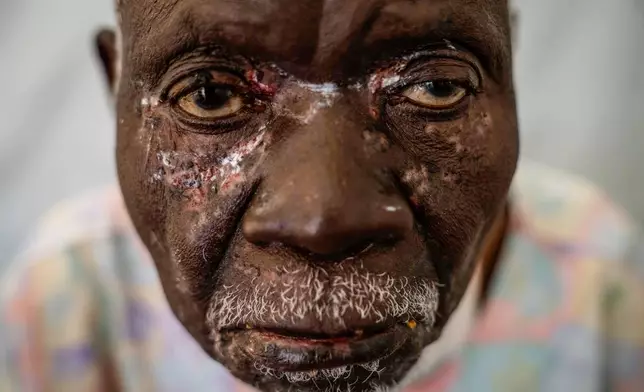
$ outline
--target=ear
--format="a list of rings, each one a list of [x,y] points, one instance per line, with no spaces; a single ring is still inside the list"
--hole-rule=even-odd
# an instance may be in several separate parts
[[[95,40],[96,47],[111,94],[115,94],[117,89],[117,85],[119,77],[119,60],[120,62],[117,46],[116,33],[110,29],[103,29],[97,33]]]

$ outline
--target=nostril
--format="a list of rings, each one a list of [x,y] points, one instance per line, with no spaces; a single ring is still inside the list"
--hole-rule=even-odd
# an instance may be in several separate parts
[[[320,226],[309,224],[285,224],[278,221],[264,220],[246,220],[243,224],[242,229],[244,237],[250,242],[257,246],[262,247],[274,246],[287,248],[313,262],[338,261],[354,258],[366,254],[375,248],[390,247],[400,240],[400,236],[394,234],[389,231],[384,232],[379,230],[371,231],[358,230],[346,231],[324,225]],[[315,226],[316,230],[308,230]]]
[[[338,262],[346,260],[351,260],[359,257],[363,257],[375,249],[383,246],[386,244],[374,242],[367,242],[357,243],[353,245],[342,248],[336,246],[323,248],[318,247],[313,250],[311,246],[304,247],[295,245],[292,243],[287,243],[273,244],[273,246],[277,246],[287,248],[292,252],[296,253],[307,260],[315,263],[334,262]],[[269,246],[266,244],[255,244],[259,246]]]
[[[359,256],[364,255],[374,248],[376,246],[376,242],[372,241],[366,242],[364,242],[355,244],[355,245],[345,248],[338,256],[338,258],[347,259],[351,259]]]
[[[366,253],[374,247],[380,248],[392,246],[413,230],[413,218],[410,210],[397,200],[377,201],[355,203],[340,207],[336,204],[307,205],[297,208],[291,203],[272,204],[270,208],[259,208],[248,211],[242,222],[242,232],[247,241],[259,246],[276,246],[288,248],[312,260],[342,260]]]

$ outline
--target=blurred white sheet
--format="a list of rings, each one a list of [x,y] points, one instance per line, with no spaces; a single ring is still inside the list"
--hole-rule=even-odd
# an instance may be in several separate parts
[[[0,266],[11,258],[23,243],[39,216],[58,200],[114,180],[115,176],[113,158],[114,138],[112,120],[100,74],[93,56],[93,34],[98,26],[113,23],[111,0],[18,0],[0,2],[0,84],[4,89],[0,102],[3,122],[0,131],[0,255]],[[644,0],[515,0],[520,12],[520,29],[516,72],[523,138],[522,145],[524,155],[586,175],[608,190],[610,194],[644,221],[644,78],[641,71],[644,60]]]

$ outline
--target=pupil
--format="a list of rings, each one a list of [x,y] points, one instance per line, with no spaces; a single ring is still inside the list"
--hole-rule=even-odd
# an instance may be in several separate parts
[[[220,86],[205,86],[207,87],[202,87],[196,92],[195,101],[196,105],[205,110],[213,110],[222,108],[228,101],[232,95],[231,89]]]
[[[448,82],[428,82],[425,87],[428,93],[432,95],[441,98],[451,97],[454,93],[454,87],[452,83]]]

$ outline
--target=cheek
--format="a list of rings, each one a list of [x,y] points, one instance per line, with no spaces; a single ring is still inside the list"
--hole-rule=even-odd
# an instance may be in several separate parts
[[[503,198],[513,173],[516,156],[512,151],[514,142],[507,137],[514,131],[507,121],[497,120],[493,109],[484,103],[473,103],[468,112],[460,118],[451,121],[439,122],[402,121],[394,122],[394,131],[401,145],[410,159],[401,174],[401,180],[409,188],[413,200],[431,198],[435,203],[448,204],[460,203],[464,207],[487,213]]]
[[[239,201],[258,177],[258,169],[270,140],[270,133],[259,121],[239,130],[216,134],[199,134],[178,127],[162,104],[154,107],[143,107],[138,121],[140,125],[133,129],[122,126],[119,135],[119,174],[130,211],[145,239],[153,233],[167,250],[170,234],[187,237],[198,237],[202,226],[218,224],[220,215],[222,221],[239,207]]]
[[[148,173],[150,182],[161,184],[168,194],[187,211],[199,211],[216,202],[234,196],[241,187],[253,178],[257,167],[263,156],[268,136],[265,128],[261,127],[255,131],[253,135],[237,142],[230,147],[220,143],[206,147],[197,140],[193,137],[174,138],[170,144],[161,142],[152,148],[156,153],[149,165],[154,168],[152,172]]]
[[[498,121],[493,110],[480,103],[472,105],[468,113],[461,118],[450,121],[421,123],[412,121],[396,124],[396,137],[408,158],[399,175],[401,182],[408,193],[410,203],[414,206],[430,241],[434,243],[435,251],[446,258],[446,263],[455,268],[466,259],[482,228],[495,216],[496,212],[505,199],[514,168],[515,156],[509,152],[511,147],[504,136],[514,131],[502,119]]]
[[[170,287],[183,297],[200,298],[210,291],[201,282],[211,281],[203,276],[213,274],[225,252],[226,246],[237,226],[241,210],[259,176],[259,168],[271,139],[268,129],[260,125],[250,126],[242,130],[210,135],[191,133],[178,128],[172,120],[162,114],[151,113],[136,132],[131,144],[131,153],[126,159],[142,163],[133,165],[139,169],[130,170],[128,176],[137,177],[136,186],[144,196],[133,209],[146,220],[143,236],[156,236],[158,244],[151,247],[155,260],[161,264],[160,272],[166,289]]]

